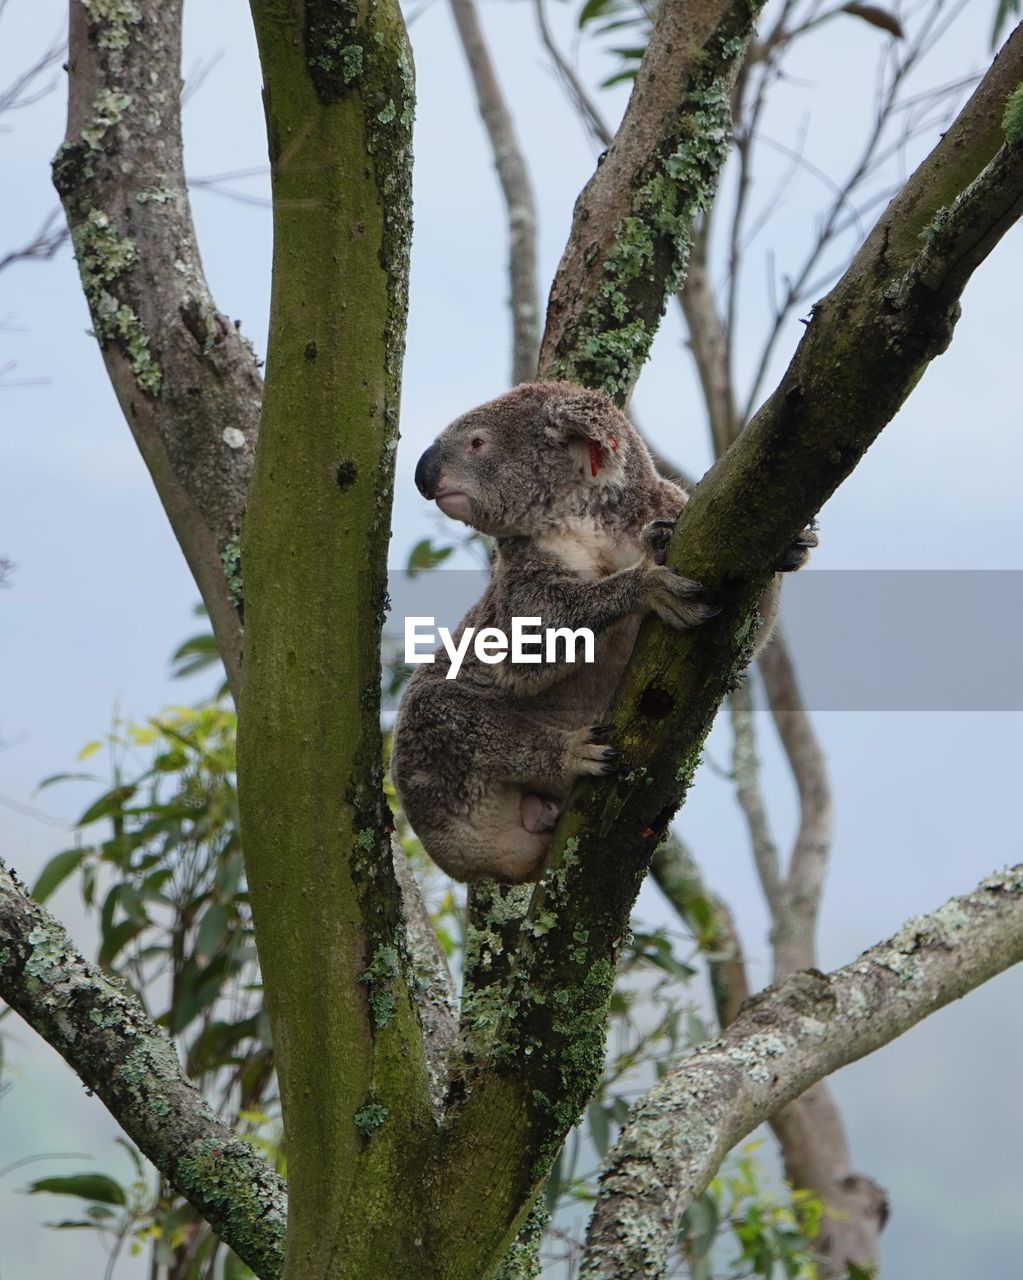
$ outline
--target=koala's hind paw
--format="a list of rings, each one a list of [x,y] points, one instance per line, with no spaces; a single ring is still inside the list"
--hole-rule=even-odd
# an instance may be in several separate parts
[[[668,546],[675,524],[675,520],[657,519],[646,525],[642,533],[643,542],[656,565],[664,565]]]
[[[706,590],[700,583],[677,574],[673,569],[662,566],[648,570],[648,607],[668,624],[679,629],[686,629],[697,625],[720,613],[722,606],[706,598]]]
[[[819,537],[813,527],[807,526],[786,551],[781,560],[776,566],[776,572],[791,572],[800,569],[808,559],[811,549],[819,545]]]
[[[618,750],[605,742],[611,727],[608,723],[584,728],[569,735],[568,762],[567,772],[573,777],[584,775],[603,776],[613,772],[619,755]]]

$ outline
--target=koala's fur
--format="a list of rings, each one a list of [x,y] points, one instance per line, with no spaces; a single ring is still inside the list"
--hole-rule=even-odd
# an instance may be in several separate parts
[[[717,612],[697,583],[662,565],[667,539],[689,495],[659,475],[639,434],[606,396],[565,382],[525,384],[455,420],[423,455],[416,470],[416,484],[443,512],[496,539],[490,585],[458,627],[497,627],[510,636],[512,617],[541,617],[541,627],[591,628],[595,637],[595,663],[483,664],[469,647],[456,679],[445,679],[450,660],[443,649],[414,672],[401,703],[394,735],[391,773],[408,819],[432,859],[457,881],[491,878],[511,884],[540,878],[558,815],[576,778],[610,771],[615,755],[601,723],[632,651],[640,621],[651,610],[678,629],[693,626]],[[778,568],[798,568],[817,538],[807,530]]]

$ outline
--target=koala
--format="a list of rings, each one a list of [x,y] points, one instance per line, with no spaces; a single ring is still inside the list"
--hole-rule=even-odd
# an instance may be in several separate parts
[[[469,882],[486,877],[512,884],[540,879],[559,814],[576,779],[613,771],[617,754],[604,721],[644,616],[652,611],[675,629],[693,628],[720,610],[701,585],[663,564],[671,530],[689,495],[659,475],[639,434],[607,396],[562,381],[526,383],[456,419],[423,454],[414,473],[418,490],[444,513],[495,539],[489,587],[457,629],[495,627],[510,636],[513,617],[541,617],[543,627],[588,628],[594,633],[594,662],[483,663],[469,648],[455,679],[446,679],[451,660],[444,649],[414,671],[401,702],[393,739],[392,778],[408,819],[431,858],[453,879]],[[817,538],[808,528],[787,553],[778,570],[799,569]],[[774,612],[773,601],[765,600],[761,611]]]

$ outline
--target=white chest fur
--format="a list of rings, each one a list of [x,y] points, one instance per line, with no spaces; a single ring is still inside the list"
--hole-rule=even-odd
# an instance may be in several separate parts
[[[567,569],[584,575],[605,576],[637,564],[643,558],[643,546],[632,538],[613,537],[590,520],[574,519],[536,538],[536,545],[559,560]]]

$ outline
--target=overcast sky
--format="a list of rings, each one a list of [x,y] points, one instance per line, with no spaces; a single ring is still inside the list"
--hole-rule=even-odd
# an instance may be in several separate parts
[[[31,882],[47,857],[71,841],[67,826],[91,791],[34,791],[42,776],[74,767],[77,749],[108,727],[114,708],[140,721],[169,702],[197,699],[209,682],[170,682],[167,656],[194,628],[195,591],[106,379],[68,251],[51,263],[18,265],[0,275],[0,365],[16,360],[0,391],[0,551],[18,564],[12,588],[0,595],[0,825],[2,854]],[[1010,973],[836,1079],[858,1167],[889,1188],[894,1216],[883,1241],[885,1273],[948,1280],[967,1274],[1018,1276],[1019,1167],[1020,975]],[[1019,283],[1023,276],[1023,236],[1014,229],[968,287],[955,340],[823,515],[816,569],[1021,569],[1023,457],[1019,369]],[[832,765],[838,830],[822,925],[821,964],[831,967],[1019,855],[1020,714],[941,710],[924,712],[821,712],[814,718]],[[417,8],[412,30],[419,89],[411,308],[391,561],[400,566],[414,541],[441,526],[411,484],[419,452],[452,417],[505,388],[509,371],[503,208],[446,5],[436,0]],[[531,163],[541,211],[541,262],[545,289],[567,234],[574,197],[595,166],[595,151],[566,107],[535,40],[530,6],[487,0],[484,18]],[[804,133],[807,159],[832,178],[842,177],[870,125],[875,63],[885,37],[859,20],[843,17],[806,41],[765,122],[765,133],[790,150]],[[221,55],[185,111],[186,163],[194,179],[266,164],[257,63],[244,0],[188,6],[185,67]],[[110,1120],[48,1049],[8,1019],[15,1088],[0,1103],[0,1165],[43,1150],[92,1153],[94,1166],[127,1173]],[[765,919],[731,787],[722,775],[730,740],[719,726],[680,824],[712,883],[734,906],[756,976],[766,977]],[[197,190],[193,203],[207,272],[218,303],[264,350],[269,288],[270,212]],[[63,134],[64,84],[46,98],[0,123],[0,254],[28,239],[55,203],[48,163]],[[710,462],[706,430],[678,319],[670,312],[636,397],[637,416],[664,449],[698,475]],[[796,261],[827,191],[820,179],[800,172],[752,253],[741,296],[740,369],[749,374],[769,308],[768,250],[779,278]],[[0,1177],[0,1277],[100,1274],[83,1239],[28,1228],[64,1208],[20,1196],[30,1170]],[[60,0],[13,0],[0,28],[0,85],[33,59],[63,24]],[[993,0],[974,0],[920,76],[920,89],[984,68]],[[954,617],[963,637],[955,662],[971,665],[970,628],[983,638],[991,619],[950,588],[915,635],[899,635],[903,660],[930,653],[932,635]],[[783,846],[795,827],[792,790],[761,717],[771,808]],[[824,625],[798,642],[854,674],[858,653]],[[765,150],[756,199],[769,202],[786,157]],[[795,319],[784,331],[773,373],[779,373],[803,330]],[[71,890],[57,901],[70,926],[89,938]],[[554,3],[551,14],[568,44],[574,10]],[[666,919],[653,889],[640,900],[645,920]],[[581,64],[593,83],[608,68],[584,49]],[[938,139],[935,127],[909,151],[908,165]],[[622,91],[601,98],[609,116],[621,111]],[[237,186],[265,196],[265,176]],[[1019,577],[1005,577],[1006,589],[1020,599]]]

